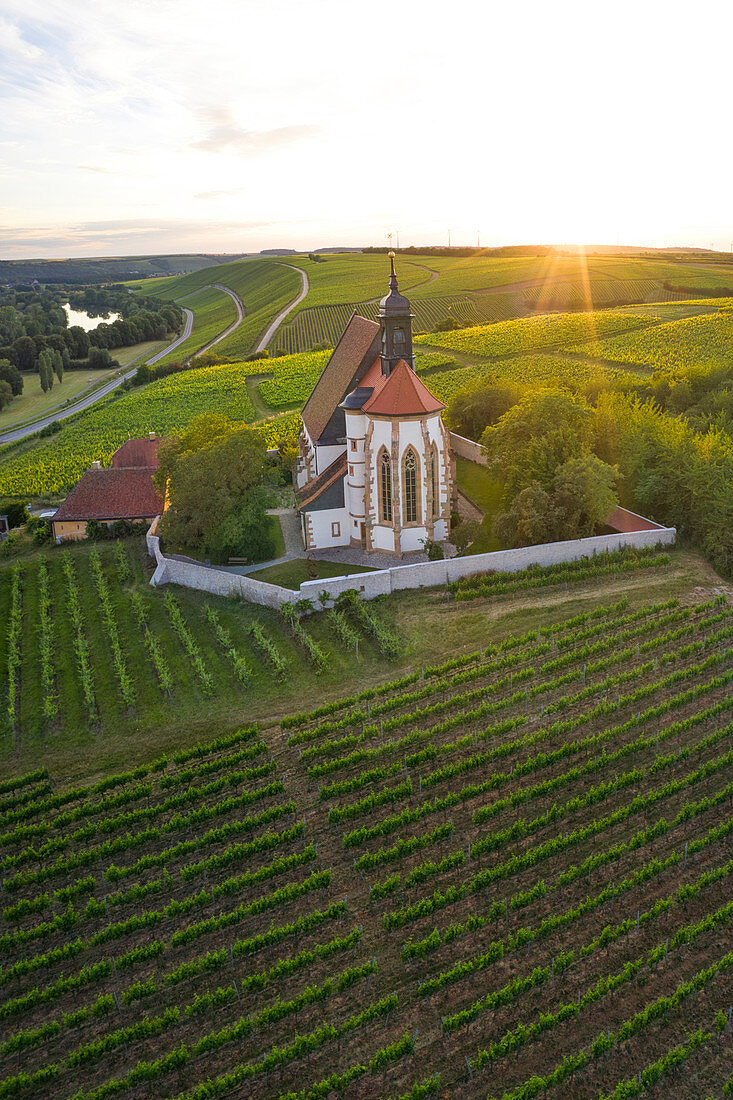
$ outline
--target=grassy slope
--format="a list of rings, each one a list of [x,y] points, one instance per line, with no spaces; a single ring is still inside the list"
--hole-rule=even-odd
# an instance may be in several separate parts
[[[245,355],[251,351],[259,336],[282,308],[297,295],[300,285],[300,276],[288,266],[269,259],[254,259],[223,264],[184,276],[152,280],[134,286],[142,293],[155,293],[196,311],[196,304],[202,300],[188,297],[194,292],[215,283],[227,286],[241,298],[245,309],[245,319],[233,334],[219,345],[217,350],[230,356]],[[204,341],[195,342],[196,327],[191,340],[181,347],[190,355],[188,344],[193,342],[195,351]],[[205,339],[210,339],[218,333],[212,330]],[[220,326],[219,332],[230,322],[226,322]]]
[[[317,678],[275,613],[252,605],[182,589],[174,590],[216,683],[213,697],[204,696],[169,622],[161,592],[146,585],[152,567],[141,542],[127,546],[134,564],[135,581],[148,607],[150,625],[160,639],[174,679],[173,699],[162,696],[142,646],[140,631],[131,614],[126,588],[115,585],[111,550],[102,543],[102,556],[119,616],[120,633],[135,679],[138,704],[135,713],[126,713],[115,683],[84,545],[72,546],[91,649],[94,681],[102,722],[90,728],[85,715],[74,665],[59,550],[37,551],[26,562],[28,591],[36,589],[34,560],[44,555],[50,562],[54,628],[58,631],[54,658],[61,706],[58,726],[42,733],[34,722],[21,735],[18,755],[8,734],[2,737],[0,775],[26,771],[44,762],[57,780],[69,784],[125,767],[175,747],[188,745],[252,718],[271,720],[274,715],[310,706],[372,684],[391,679],[406,669],[469,651],[492,640],[575,613],[579,606],[590,606],[629,594],[633,602],[651,602],[695,591],[696,601],[721,582],[699,556],[679,550],[667,572],[633,575],[578,585],[567,595],[551,589],[496,601],[454,604],[442,589],[393,594],[388,603],[375,604],[381,617],[394,626],[406,649],[397,666],[387,664],[368,640],[362,641],[358,666],[338,645],[324,615],[308,618],[308,630],[329,655],[330,668]],[[246,691],[234,678],[224,653],[216,644],[202,610],[207,602],[222,612],[222,621],[254,672]],[[291,662],[286,683],[276,681],[251,648],[245,628],[254,618],[264,625]],[[39,675],[34,662],[24,663],[21,693],[25,715],[38,714]],[[9,564],[0,563],[0,611],[9,587]],[[4,665],[0,672],[0,692],[5,696]]]
[[[502,510],[502,488],[497,478],[492,475],[487,468],[457,455],[456,460],[456,481],[459,490],[485,514],[482,522],[483,536],[480,542],[474,543],[471,548],[472,553],[488,552],[502,549],[492,531],[493,518]]]
[[[298,558],[274,566],[270,566],[251,574],[256,579],[296,590],[300,588],[301,584],[310,580],[349,575],[373,571],[368,567],[363,567],[352,565],[341,565],[335,562]]]
[[[195,369],[172,375],[120,396],[77,417],[56,435],[27,448],[19,448],[0,469],[0,492],[12,495],[55,493],[68,489],[95,458],[107,465],[114,450],[129,436],[144,435],[153,430],[162,433],[174,431],[186,425],[194,416],[211,411],[220,412],[232,419],[250,422],[257,418],[246,389],[246,373],[248,365],[237,364]]]
[[[89,387],[100,383],[114,374],[117,368],[111,371],[83,370],[72,370],[65,373],[60,384],[54,375],[54,387],[44,395],[37,374],[23,373],[24,390],[0,415],[0,432],[16,424],[31,418],[39,417],[50,410],[67,402]],[[123,348],[115,349],[112,354],[121,367],[125,367],[130,361],[148,354],[161,345],[159,341],[149,341]]]
[[[186,341],[155,364],[157,368],[170,362],[184,361],[205,345],[236,320],[237,314],[236,306],[229,296],[220,290],[213,288],[204,288],[190,291],[175,299],[178,304],[192,310],[194,317],[192,334]]]

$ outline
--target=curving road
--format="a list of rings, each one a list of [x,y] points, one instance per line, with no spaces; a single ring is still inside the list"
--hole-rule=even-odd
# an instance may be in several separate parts
[[[234,323],[194,354],[193,358],[200,356],[216,344],[233,333],[241,323],[245,315],[245,308],[240,296],[229,288],[221,284],[211,284],[209,285],[227,294],[233,301],[237,310],[237,318]]]
[[[174,350],[190,337],[193,329],[193,325],[194,315],[192,311],[184,307],[180,307],[185,315],[185,322],[182,334],[178,337],[168,346],[154,356],[148,359],[148,365],[152,365]]]
[[[52,422],[65,419],[72,415],[89,407],[111,393],[125,381],[136,374],[137,366],[128,365],[127,369],[87,395],[62,408],[57,409],[30,423],[10,430],[0,435],[0,445],[16,442],[28,436],[35,434]],[[148,360],[148,364],[153,364],[178,346],[191,335],[193,324],[193,312],[184,308],[186,318],[183,333],[159,353]]]
[[[305,297],[309,290],[309,280],[306,272],[302,269],[291,264],[282,264],[300,273],[301,277],[301,293],[279,313],[267,329],[255,348],[255,352],[259,352],[265,350],[277,330],[285,319],[300,303]]]

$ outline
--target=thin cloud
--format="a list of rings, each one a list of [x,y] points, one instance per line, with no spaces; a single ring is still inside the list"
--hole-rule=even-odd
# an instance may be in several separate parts
[[[200,192],[192,196],[196,199],[203,200],[210,200],[222,197],[226,197],[240,195],[244,193],[244,189],[232,189],[228,190],[215,190]]]
[[[110,169],[98,166],[83,164],[78,164],[76,168],[83,170],[97,173],[106,174],[116,174]]]
[[[279,147],[290,145],[320,133],[320,127],[306,124],[284,126],[265,130],[248,130],[236,123],[228,110],[224,108],[211,108],[199,112],[200,117],[208,124],[208,132],[205,137],[191,144],[191,148],[204,152],[217,153],[227,151],[250,153],[263,153]]]
[[[4,50],[9,57],[24,62],[35,62],[42,56],[42,51],[24,38],[21,28],[4,17],[0,17],[0,38],[3,42]]]

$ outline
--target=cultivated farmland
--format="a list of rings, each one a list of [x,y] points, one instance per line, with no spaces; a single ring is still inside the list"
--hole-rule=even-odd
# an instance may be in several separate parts
[[[731,695],[733,618],[724,600],[631,602],[617,596],[498,640],[488,630],[481,646],[256,728],[248,723],[80,788],[59,787],[41,768],[1,784],[3,865],[3,1096],[97,1098],[118,1095],[187,1098],[244,1093],[249,1097],[500,1097],[636,1095],[632,1087],[660,1079],[666,1097],[720,1096],[725,1082],[730,974]],[[367,630],[374,608],[355,602],[336,613],[330,629],[347,645],[350,631]],[[165,610],[174,631],[178,602]],[[9,602],[20,598],[13,573]]]

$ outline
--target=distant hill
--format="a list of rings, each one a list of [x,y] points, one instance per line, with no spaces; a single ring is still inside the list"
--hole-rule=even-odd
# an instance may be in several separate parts
[[[191,254],[147,256],[65,258],[50,260],[0,260],[0,284],[14,284],[35,282],[46,283],[67,283],[88,284],[156,276],[184,274],[243,258],[244,253],[230,254]]]

